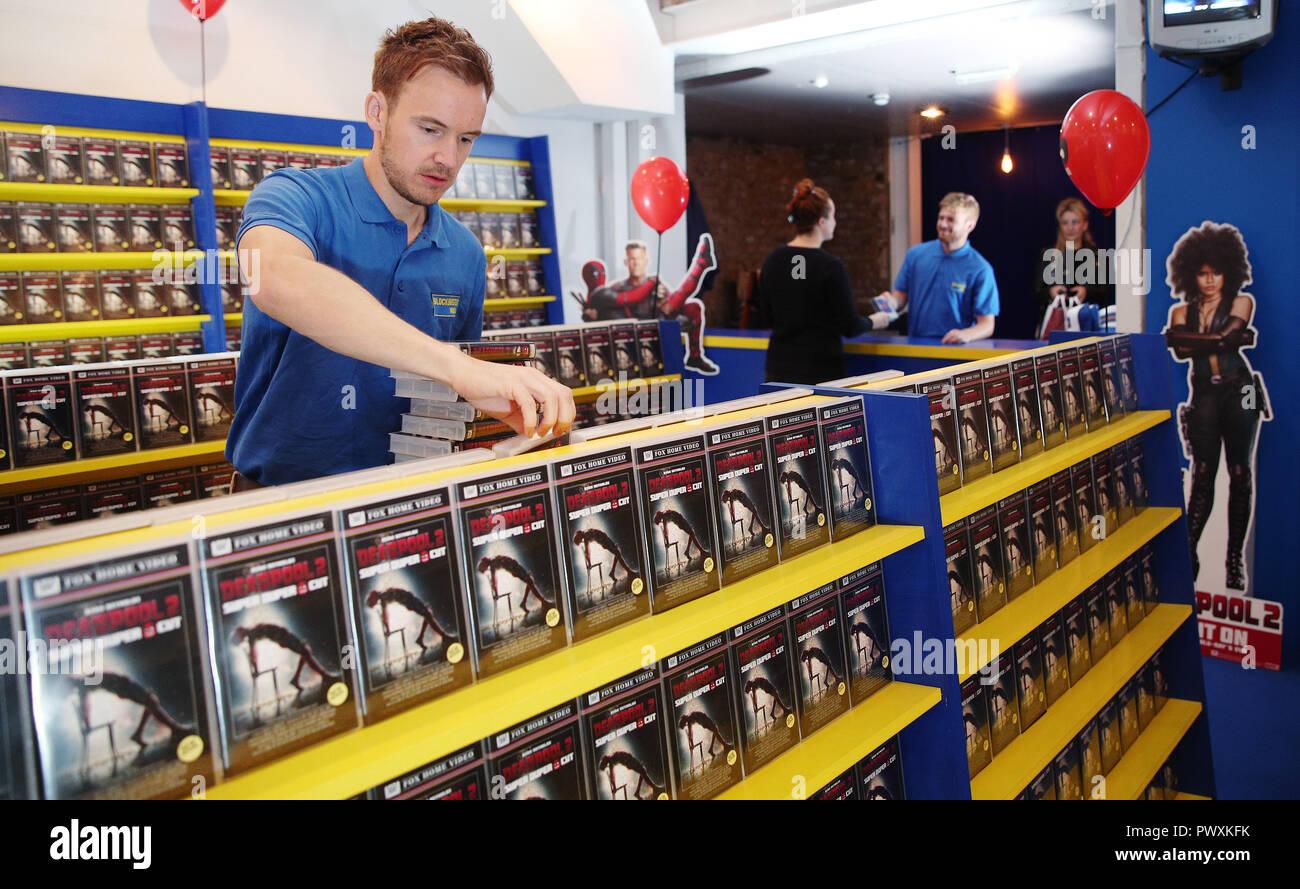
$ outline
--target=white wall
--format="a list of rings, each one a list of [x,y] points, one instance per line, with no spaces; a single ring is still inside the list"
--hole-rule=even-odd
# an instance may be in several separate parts
[[[580,265],[598,255],[609,263],[611,276],[620,276],[619,257],[608,252],[611,223],[618,238],[645,237],[638,220],[628,221],[627,179],[636,160],[599,143],[628,120],[667,111],[665,118],[639,120],[626,126],[654,123],[680,163],[684,160],[684,118],[679,96],[674,107],[671,56],[659,46],[646,6],[638,0],[621,0],[601,8],[601,15],[580,14],[575,0],[470,0],[440,0],[432,11],[468,28],[493,57],[497,91],[489,105],[484,131],[520,136],[549,136],[563,287],[581,288]],[[206,25],[207,75],[206,102],[213,107],[359,121],[377,45],[386,29],[430,14],[430,5],[414,0],[231,0]],[[0,85],[180,104],[202,99],[199,25],[176,0],[81,0],[71,5],[40,0],[0,0]],[[665,252],[665,277],[684,271],[680,244]],[[576,319],[577,305],[558,288],[568,319]],[[584,55],[573,52],[585,40],[592,50]]]

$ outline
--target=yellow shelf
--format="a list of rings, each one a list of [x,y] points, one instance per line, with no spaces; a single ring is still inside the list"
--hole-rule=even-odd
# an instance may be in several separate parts
[[[1181,513],[1180,509],[1149,507],[1122,526],[1113,534],[992,615],[959,636],[958,642],[989,641],[986,652],[991,656],[979,659],[973,664],[960,664],[958,679],[964,681],[992,660],[992,649],[995,642],[1003,653],[1079,595],[1088,587],[1175,521]]]
[[[545,206],[546,201],[531,199],[505,200],[465,198],[444,198],[438,202],[442,208],[450,212],[461,211],[500,212],[524,212]],[[214,199],[217,206],[244,206],[251,190],[219,189],[214,191]],[[35,198],[22,198],[27,200]],[[148,191],[153,189],[141,189]]]
[[[76,322],[0,326],[0,343],[35,342],[90,337],[104,337],[175,332],[196,331],[212,317],[205,314],[197,315],[103,320]],[[237,326],[242,324],[242,313],[227,313],[223,316],[226,326]]]
[[[545,206],[546,202],[542,200],[532,199],[488,199],[466,198],[444,198],[439,203],[442,208],[449,211],[512,212],[523,212]]]
[[[68,184],[13,182],[0,182],[0,201],[44,202],[114,204],[125,203],[148,204],[186,204],[200,193],[198,189],[127,186],[100,186]]]
[[[163,258],[174,267],[177,263],[175,251],[160,250],[149,252],[24,253],[0,255],[0,271],[112,270],[153,269]],[[181,255],[181,264],[188,265],[204,258],[204,250],[186,250]],[[231,261],[234,255],[232,251],[217,251],[222,260]]]
[[[216,206],[243,206],[252,190],[218,189],[214,189],[214,202]]]
[[[1171,417],[1168,410],[1131,413],[1102,428],[1085,434],[1003,470],[978,480],[940,498],[943,526],[950,524],[1050,476],[1159,424]],[[890,380],[889,384],[897,384],[901,380]]]
[[[536,306],[556,301],[556,297],[552,295],[543,295],[545,296],[532,297],[488,299],[484,300],[484,311],[498,311]]]
[[[1086,724],[1150,658],[1192,613],[1190,605],[1161,604],[1121,640],[1027,730],[1018,737],[971,781],[972,799],[1014,799],[1083,728]]]
[[[181,135],[146,132],[137,132],[95,128],[69,127],[58,124],[36,124],[0,121],[0,129],[5,131],[38,134],[45,134],[45,126],[51,126],[56,136],[69,136],[103,138],[132,141],[164,142],[174,144],[184,144],[186,140]]]
[[[681,374],[671,374],[646,378],[635,378],[622,385],[614,381],[576,388],[571,391],[575,401],[583,401],[592,400],[607,392],[616,391],[622,388],[629,388],[634,385],[643,386],[648,389],[664,383],[681,379]]]
[[[878,691],[862,704],[855,707],[719,796],[723,800],[767,800],[802,799],[813,794],[905,728],[942,699],[938,688],[894,681]],[[804,795],[794,796],[796,790],[804,790]]]
[[[1212,798],[1188,793],[1181,792],[1175,795],[1175,800],[1181,801],[1185,800],[1196,801],[1212,801]]]
[[[477,683],[377,724],[320,744],[219,785],[208,793],[207,798],[347,798],[635,670],[784,603],[798,595],[922,540],[923,528],[911,526],[878,526],[830,547],[777,566],[660,615],[648,617]]]
[[[544,248],[513,248],[507,249],[485,248],[486,255],[490,257],[495,256],[501,256],[506,259],[521,259],[549,254],[552,252],[551,248],[542,247]]]
[[[1170,698],[1106,777],[1106,800],[1134,800],[1142,796],[1147,787],[1202,711],[1202,703]]]
[[[219,455],[224,452],[225,440],[147,450],[102,457],[90,458],[44,466],[10,470],[0,473],[0,490],[9,493],[10,486],[45,480],[56,480],[60,483],[72,483],[85,476],[116,469],[146,465],[209,455]]]

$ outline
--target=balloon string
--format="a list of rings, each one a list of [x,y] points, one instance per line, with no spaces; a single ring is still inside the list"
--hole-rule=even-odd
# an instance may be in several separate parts
[[[652,294],[657,305],[658,296],[658,290],[660,286],[660,278],[662,254],[662,246],[663,232],[659,230],[657,244],[656,271]]]
[[[206,106],[206,53],[205,30],[205,20],[201,18],[200,23],[201,47],[201,92],[203,104]]]

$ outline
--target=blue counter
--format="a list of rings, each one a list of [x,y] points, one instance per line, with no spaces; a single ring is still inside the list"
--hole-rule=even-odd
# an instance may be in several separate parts
[[[846,377],[889,369],[896,369],[909,374],[969,361],[998,356],[1041,346],[1044,342],[1032,340],[986,339],[964,344],[944,344],[937,338],[913,338],[890,335],[869,334],[844,341],[846,360]],[[717,376],[705,377],[689,371],[685,378],[702,383],[704,404],[756,394],[763,379],[769,331],[760,330],[737,330],[718,328],[706,328],[704,337],[705,353],[721,369]]]

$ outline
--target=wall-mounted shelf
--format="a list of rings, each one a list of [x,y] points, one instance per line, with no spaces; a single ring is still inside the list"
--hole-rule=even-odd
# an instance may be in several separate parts
[[[188,250],[181,253],[162,249],[150,252],[23,253],[0,255],[0,271],[114,270],[150,269],[162,263],[171,267],[184,266],[203,260],[205,253],[200,250]],[[215,251],[224,262],[233,262],[234,251]]]
[[[530,257],[543,256],[552,252],[551,248],[511,248],[507,249],[489,248],[485,248],[486,255],[490,257],[496,256],[500,256],[506,259],[524,259]]]
[[[555,301],[556,297],[552,295],[543,295],[545,296],[510,298],[488,299],[484,300],[484,311],[499,311],[543,305]]]
[[[174,188],[127,186],[108,186],[15,182],[0,182],[0,201],[47,202],[51,203],[166,204],[186,204],[199,195],[199,190],[195,188]]]
[[[0,325],[0,343],[31,342],[90,337],[104,337],[194,331],[200,330],[203,324],[212,319],[209,315],[176,316],[37,324]],[[241,313],[226,313],[224,319],[227,325],[239,325],[242,321]]]

